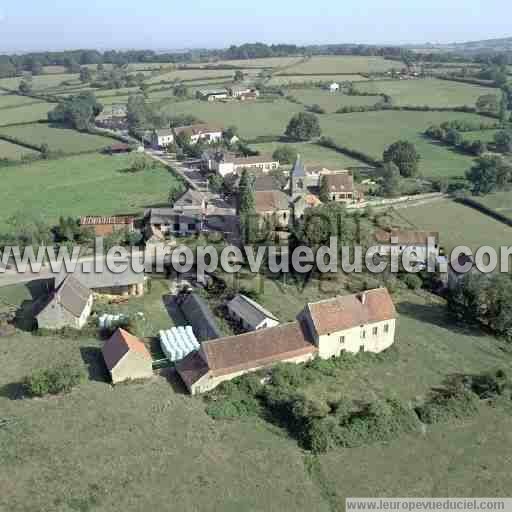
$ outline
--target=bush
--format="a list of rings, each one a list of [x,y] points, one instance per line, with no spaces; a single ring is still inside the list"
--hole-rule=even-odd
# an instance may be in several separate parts
[[[48,369],[35,371],[30,376],[26,377],[23,384],[27,392],[31,395],[41,397],[51,394],[68,393],[76,386],[84,381],[86,377],[83,369],[74,368],[68,365],[64,365]]]
[[[400,278],[406,285],[409,289],[414,290],[421,288],[422,284],[422,280],[419,276],[415,274],[407,273],[408,274],[403,274]]]

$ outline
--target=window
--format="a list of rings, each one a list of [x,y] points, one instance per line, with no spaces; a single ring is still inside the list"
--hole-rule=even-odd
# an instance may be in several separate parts
[[[374,327],[372,331],[374,337],[375,336],[378,334],[378,328],[376,327]]]
[[[342,346],[345,342],[345,336],[340,336],[339,338],[339,342]]]
[[[173,227],[173,230],[176,231],[180,231],[180,225],[179,223],[175,223]]]
[[[385,324],[384,327],[384,333],[386,333],[386,335],[389,331],[389,324]]]
[[[362,345],[360,347],[360,352],[365,352],[365,347],[366,346]]]
[[[194,231],[196,228],[196,224],[190,223],[192,224],[188,224],[188,230],[190,231]]]
[[[366,338],[366,332],[367,331],[363,330],[361,332],[361,338],[364,339]]]

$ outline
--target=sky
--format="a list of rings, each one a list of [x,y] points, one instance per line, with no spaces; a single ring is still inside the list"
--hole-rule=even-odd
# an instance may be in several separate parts
[[[12,1],[0,0],[0,53],[13,52],[86,48],[109,49],[143,49],[166,50],[190,48],[221,48],[246,42],[313,44],[336,43],[389,44],[422,43],[449,43],[511,36],[512,1],[506,0],[431,0],[419,2],[415,0],[258,0],[254,1],[216,0],[187,2],[172,0],[53,0],[49,2],[38,0]]]

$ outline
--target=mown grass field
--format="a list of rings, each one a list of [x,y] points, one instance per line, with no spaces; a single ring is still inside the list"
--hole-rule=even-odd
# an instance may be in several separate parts
[[[56,74],[38,75],[32,77],[32,86],[34,91],[43,91],[43,90],[58,86],[64,82],[69,82],[80,83],[78,79],[80,75],[76,74],[68,74]],[[11,78],[0,79],[0,86],[7,89],[16,90],[23,79],[23,77],[15,77]]]
[[[48,112],[54,108],[56,104],[41,102],[38,103],[0,110],[0,126],[2,126],[19,123],[27,123],[42,120],[46,120]]]
[[[480,140],[484,142],[489,143],[494,141],[494,136],[499,130],[482,130],[480,131],[476,131],[466,132],[462,133],[463,138],[469,140]]]
[[[415,144],[422,159],[420,163],[420,170],[425,177],[438,177],[463,176],[466,170],[472,166],[473,158],[434,142],[422,135],[428,126],[455,119],[464,119],[481,122],[484,118],[473,114],[434,112],[411,112],[383,111],[375,112],[323,115],[319,116],[323,134],[334,139],[337,143],[363,152],[370,155],[374,158],[381,159],[383,152],[387,146],[399,140],[407,140]]]
[[[462,245],[467,246],[474,250],[485,245],[497,248],[503,245],[512,245],[512,228],[485,215],[472,208],[463,205],[450,200],[441,200],[431,203],[398,209],[395,214],[397,221],[409,221],[411,225],[420,229],[436,231],[440,232],[440,242],[445,249],[451,251],[454,247]]]
[[[192,100],[162,106],[162,110],[172,115],[185,114],[192,114],[203,121],[225,127],[232,125],[237,126],[242,137],[251,138],[263,135],[270,136],[282,136],[290,119],[296,113],[303,110],[303,106],[291,103],[284,100],[277,100],[273,102],[255,101],[238,102],[238,101],[226,103]]]
[[[33,98],[11,94],[6,94],[8,93],[2,94],[0,92],[0,110],[7,108],[11,108],[28,104],[41,103],[40,101]],[[2,112],[0,112],[1,117]]]
[[[364,92],[379,93],[383,93],[391,96],[395,105],[406,105],[438,107],[452,107],[467,106],[474,107],[479,96],[490,94],[497,94],[498,90],[491,88],[483,87],[475,85],[436,79],[419,79],[415,80],[394,80],[372,81],[361,84],[357,84],[356,89]]]
[[[137,173],[128,172],[131,160],[129,156],[108,156],[97,154],[91,154],[55,160],[42,161],[17,167],[7,168],[2,171],[2,186],[0,190],[0,215],[4,219],[19,212],[50,222],[55,222],[61,215],[76,217],[83,215],[110,215],[122,213],[141,213],[145,208],[159,204],[166,204],[170,188],[176,183],[176,179],[166,168],[158,167]]]
[[[0,139],[0,159],[19,160],[25,155],[33,154],[35,155],[39,153],[28,148],[11,143]]]
[[[402,64],[395,62],[386,60],[381,57],[338,56],[315,56],[305,62],[290,68],[287,72],[299,74],[343,74],[372,73],[388,71],[393,68],[399,68]]]
[[[207,79],[213,77],[218,77],[233,78],[235,70],[229,70],[221,69],[217,70],[205,69],[193,69],[191,70],[183,69],[171,71],[167,73],[154,76],[145,81],[149,84],[158,83],[161,81],[184,80],[191,80],[204,78]]]
[[[248,68],[280,68],[300,63],[303,57],[272,57],[270,58],[264,58],[241,60],[223,60],[210,63],[210,64],[219,66],[226,65]]]
[[[17,138],[18,140],[39,146],[43,144],[47,144],[51,151],[60,151],[66,153],[75,153],[99,150],[108,146],[114,142],[111,138],[101,136],[82,133],[66,128],[61,128],[46,124],[40,123],[36,124],[0,128],[0,135],[6,135]]]
[[[305,105],[309,106],[317,104],[321,107],[328,113],[333,113],[342,107],[367,106],[373,105],[383,99],[379,96],[351,96],[339,93],[334,93],[318,88],[314,88],[310,89],[302,89],[290,90],[288,93]]]
[[[313,75],[286,75],[274,75],[269,82],[269,85],[282,86],[297,84],[312,83],[312,84],[320,82],[324,83],[333,82],[342,82],[346,81],[355,82],[364,82],[369,80],[363,76],[358,74],[336,75],[315,74]],[[292,68],[286,73],[293,73],[296,68]]]
[[[306,165],[311,167],[318,166],[324,166],[332,170],[339,169],[343,169],[348,166],[360,166],[365,164],[335,151],[315,144],[303,143],[264,143],[260,144],[252,144],[251,147],[263,154],[272,154],[278,147],[287,146],[291,147],[299,153]]]

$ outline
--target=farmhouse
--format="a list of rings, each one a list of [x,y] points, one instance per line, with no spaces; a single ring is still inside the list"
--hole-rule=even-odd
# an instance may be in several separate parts
[[[212,157],[209,156],[210,160],[206,163],[208,168],[223,177],[229,174],[240,173],[243,169],[256,170],[265,173],[279,168],[279,161],[276,160],[269,155],[261,155],[245,157],[238,157],[232,154],[218,153]]]
[[[85,228],[91,228],[94,232],[95,236],[107,236],[112,234],[117,231],[121,231],[125,230],[130,232],[134,231],[134,224],[135,218],[132,216],[113,216],[109,217],[91,216],[85,216],[80,218],[79,223],[80,227]]]
[[[144,217],[144,222],[146,226],[146,233],[155,231],[160,232],[164,235],[169,236],[186,236],[203,231],[204,221],[204,214],[202,209],[191,209],[186,210],[171,208],[153,208],[146,211]]]
[[[321,179],[325,180],[330,199],[332,201],[336,202],[351,203],[357,201],[361,201],[363,198],[363,194],[357,190],[354,185],[353,174],[349,171],[337,171],[332,173],[325,172],[321,175]]]
[[[111,376],[112,382],[115,384],[123,381],[150,378],[153,374],[152,367],[152,357],[143,342],[123,329],[119,328],[115,332],[110,339],[106,341],[102,349],[103,358]]]
[[[239,101],[254,100],[259,97],[259,91],[253,87],[245,86],[233,86],[229,90],[231,97],[241,100]]]
[[[388,231],[380,229],[375,234],[375,238],[377,242],[379,254],[384,255],[388,255],[394,253],[400,255],[407,249],[413,252],[419,261],[425,263],[431,259],[435,260],[438,258],[440,249],[439,244],[439,232],[434,232],[397,229],[392,229]],[[430,238],[432,241],[432,245],[427,244]]]
[[[203,193],[193,189],[189,189],[184,193],[174,202],[173,207],[174,209],[186,211],[193,210],[200,210],[205,213],[208,205],[206,197]]]
[[[219,89],[215,90],[211,89],[203,89],[196,92],[196,97],[199,99],[211,102],[220,100],[224,100],[228,98],[228,93],[227,89]]]
[[[227,303],[226,307],[230,318],[239,324],[245,331],[253,331],[264,328],[272,327],[278,325],[279,323],[278,319],[271,313],[259,304],[243,294],[237,294],[232,300]]]
[[[69,327],[76,329],[81,329],[86,323],[91,311],[93,303],[93,297],[91,292],[87,287],[83,285],[73,276],[66,276],[49,296],[42,299],[34,305],[34,316],[37,322],[38,328],[50,329],[54,330]]]
[[[84,287],[94,293],[109,295],[134,296],[140,296],[144,295],[146,278],[144,273],[135,272],[128,263],[126,270],[120,273],[116,273],[109,270],[105,261],[101,262],[103,268],[99,272],[95,272],[95,262],[85,262],[78,264],[72,274],[68,274],[64,267],[55,279],[55,288],[58,289],[62,282],[70,275]]]
[[[212,126],[205,124],[194,124],[196,125],[184,126],[174,128],[174,133],[175,137],[182,135],[189,137],[191,144],[196,144],[200,139],[208,143],[212,143],[220,141],[222,138],[223,129],[218,127]]]
[[[174,133],[173,129],[169,128],[165,129],[154,130],[151,137],[151,142],[152,146],[157,147],[164,148],[174,143],[175,138],[174,137]]]
[[[254,192],[255,206],[256,213],[266,219],[274,221],[276,227],[287,227],[289,223],[289,211],[290,211],[288,198],[286,194],[277,190],[273,190],[271,191],[258,191]]]
[[[396,311],[387,289],[381,288],[343,297],[339,297],[307,305],[294,322],[203,343],[198,351],[193,352],[175,365],[178,372],[191,394],[199,393],[211,390],[223,382],[245,374],[269,367],[279,362],[303,363],[317,357],[325,359],[340,355],[342,351],[355,352],[363,351],[380,352],[393,345],[395,331]]]

